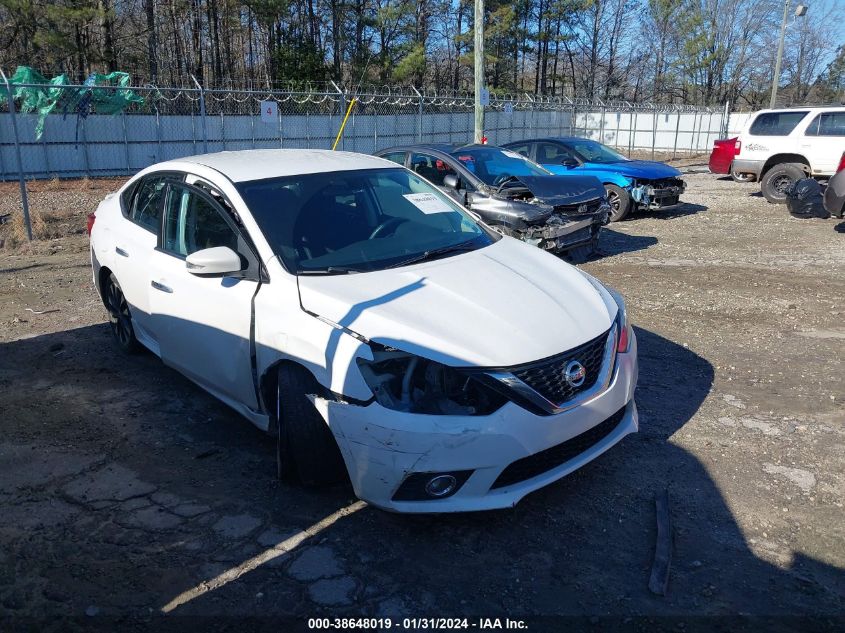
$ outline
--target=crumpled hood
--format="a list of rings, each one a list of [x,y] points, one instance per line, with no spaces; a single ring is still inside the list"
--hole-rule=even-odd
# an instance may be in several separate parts
[[[545,358],[582,344],[609,329],[616,309],[609,310],[601,294],[575,268],[542,250],[510,238],[503,238],[494,244],[473,252],[395,269],[346,275],[299,277],[300,298],[303,308],[377,342],[453,366],[504,367]]]
[[[609,164],[593,165],[594,168],[606,171],[613,171],[632,178],[641,179],[653,179],[674,178],[679,177],[683,174],[677,169],[658,161],[631,160]]]
[[[601,182],[593,175],[576,175],[521,176],[517,177],[531,192],[538,200],[552,206],[578,204],[596,199],[605,195],[605,190]]]

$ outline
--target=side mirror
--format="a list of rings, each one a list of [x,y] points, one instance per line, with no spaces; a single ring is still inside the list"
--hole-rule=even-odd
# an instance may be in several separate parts
[[[564,166],[569,168],[578,167],[579,165],[578,161],[570,157],[566,157],[560,160],[560,164]]]
[[[453,174],[447,174],[443,180],[443,184],[445,187],[457,190],[459,187],[459,179],[457,175]]]
[[[241,257],[229,247],[221,246],[199,250],[187,256],[186,261],[186,267],[189,272],[195,275],[202,276],[210,275],[217,276],[222,276],[240,272],[243,268]]]

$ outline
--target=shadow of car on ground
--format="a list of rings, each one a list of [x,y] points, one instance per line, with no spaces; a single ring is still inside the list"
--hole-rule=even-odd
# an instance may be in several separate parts
[[[102,616],[150,619],[168,605],[170,614],[196,617],[354,615],[409,616],[432,615],[534,616],[551,614],[632,616],[815,615],[842,613],[842,571],[797,554],[788,570],[755,556],[706,465],[672,440],[688,426],[712,388],[715,369],[704,357],[652,331],[636,328],[641,365],[638,390],[641,430],[574,474],[527,497],[513,510],[479,514],[403,516],[357,505],[348,485],[318,492],[275,480],[273,441],[148,353],[128,358],[114,351],[107,325],[97,325],[0,344],[0,404],[5,411],[0,424],[0,496],[6,509],[0,516],[5,573],[0,574],[0,603],[11,615],[80,615],[93,604]],[[669,595],[656,597],[646,589],[655,540],[654,495],[667,487],[671,494],[675,538]]]

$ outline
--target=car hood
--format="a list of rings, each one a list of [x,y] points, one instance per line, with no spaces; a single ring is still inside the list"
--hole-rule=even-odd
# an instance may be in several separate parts
[[[304,309],[376,342],[422,356],[452,366],[504,367],[546,358],[582,344],[610,328],[616,309],[608,306],[603,296],[576,268],[537,248],[510,238],[503,238],[494,244],[469,253],[400,268],[358,274],[299,277],[300,300]]]
[[[629,160],[606,164],[590,164],[591,168],[599,170],[616,172],[632,178],[641,179],[653,179],[674,178],[683,175],[678,169],[657,161]]]
[[[605,195],[605,190],[602,184],[594,175],[549,175],[547,176],[518,176],[517,178],[528,188],[538,201],[548,204],[552,206],[578,204],[594,200]]]

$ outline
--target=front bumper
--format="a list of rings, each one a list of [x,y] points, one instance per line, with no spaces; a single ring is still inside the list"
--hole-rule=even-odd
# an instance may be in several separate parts
[[[631,195],[639,209],[656,210],[661,210],[675,207],[680,204],[680,196],[685,192],[686,184],[679,180],[682,184],[674,186],[656,187],[648,183],[641,184],[632,188]]]
[[[629,352],[618,354],[613,376],[606,389],[588,401],[556,415],[538,416],[511,402],[489,416],[436,416],[405,413],[386,409],[374,402],[364,407],[319,399],[316,403],[337,438],[356,494],[368,503],[387,510],[414,513],[458,512],[497,509],[513,506],[526,495],[561,478],[592,460],[638,428],[638,416],[633,397],[638,374],[636,342],[632,332]],[[509,465],[578,437],[601,424],[618,412],[622,416],[611,431],[576,455],[529,478],[502,486],[493,486]],[[406,477],[414,473],[437,473],[470,470],[472,474],[455,494],[447,498],[418,501],[397,501],[392,498]]]
[[[525,229],[513,231],[515,237],[544,249],[557,253],[588,243],[597,238],[602,226],[606,224],[609,216],[609,207],[602,207],[598,212],[586,214],[560,216],[557,222],[550,221],[543,225],[537,226],[530,226]]]

